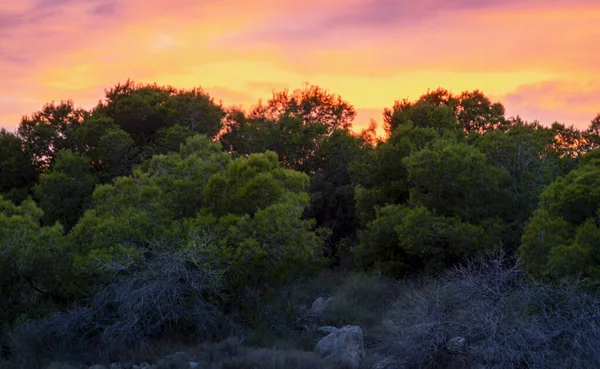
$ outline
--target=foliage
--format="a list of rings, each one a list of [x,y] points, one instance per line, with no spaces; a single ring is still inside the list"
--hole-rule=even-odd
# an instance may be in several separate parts
[[[600,213],[600,164],[597,151],[592,151],[582,157],[580,165],[564,177],[560,177],[543,191],[540,200],[540,208],[534,214],[526,228],[519,251],[525,262],[533,273],[540,276],[562,277],[572,275],[581,274],[592,282],[596,282],[599,276],[597,270],[600,260],[596,255],[597,243],[600,234],[597,230],[597,220]]]
[[[83,213],[86,204],[94,189],[98,179],[93,172],[90,163],[92,159],[71,151],[63,150],[58,153],[55,164],[52,169],[41,175],[38,183],[34,188],[34,194],[44,212],[43,220],[45,224],[51,225],[58,221],[67,231],[71,229]]]
[[[404,124],[407,120],[411,120],[415,126],[420,126],[423,122],[426,124],[432,121],[445,122],[450,125],[453,120],[449,117],[454,116],[456,122],[467,132],[484,132],[504,128],[507,122],[504,116],[505,112],[503,105],[497,102],[493,103],[480,90],[464,91],[459,95],[455,95],[445,89],[439,88],[423,95],[414,103],[407,100],[396,101],[392,109],[385,109],[384,118],[386,131],[390,134],[399,126]]]
[[[345,101],[338,95],[333,94],[326,90],[314,85],[307,85],[302,89],[297,89],[290,93],[288,89],[278,92],[274,92],[272,98],[264,105],[260,104],[253,109],[251,116],[257,116],[264,117],[270,120],[277,120],[284,116],[288,116],[299,118],[304,124],[319,123],[326,126],[329,134],[338,129],[348,130],[355,116],[355,112],[353,107]]]
[[[70,354],[79,354],[99,348],[103,357],[119,360],[126,347],[131,350],[147,351],[150,339],[170,334],[175,335],[179,329],[199,338],[213,337],[220,329],[226,335],[228,322],[219,312],[216,305],[223,284],[221,274],[198,252],[187,251],[183,252],[173,245],[161,244],[145,253],[144,257],[133,263],[107,262],[102,266],[112,270],[119,275],[93,296],[86,307],[82,307],[41,320],[28,322],[19,325],[12,330],[8,346],[19,355],[12,359],[24,366],[31,366],[47,357],[66,357]]]
[[[394,277],[405,276],[412,272],[419,272],[423,271],[429,274],[442,271],[446,268],[460,262],[466,257],[473,256],[494,245],[499,243],[499,226],[492,222],[478,226],[461,221],[458,217],[437,216],[423,206],[412,208],[401,205],[389,205],[377,209],[377,216],[360,234],[361,243],[355,251],[356,258],[360,265],[380,270],[383,274]]]
[[[310,202],[306,192],[308,177],[304,174],[281,168],[274,153],[256,154],[233,160],[205,136],[198,135],[188,139],[179,152],[152,158],[144,167],[136,170],[132,176],[115,178],[113,185],[98,185],[92,197],[93,206],[84,215],[68,236],[74,248],[72,255],[74,265],[81,273],[77,280],[83,289],[111,278],[112,274],[101,266],[104,262],[135,260],[156,240],[181,240],[191,250],[202,252],[224,271],[229,288],[240,288],[245,285],[264,289],[266,284],[273,284],[310,270],[312,265],[318,265],[322,238],[314,232],[314,221],[303,219],[303,212]]]
[[[407,202],[409,198],[409,191],[408,172],[403,159],[407,157],[413,152],[423,149],[439,138],[438,132],[431,128],[416,128],[409,126],[399,126],[389,139],[372,150],[367,151],[364,162],[356,162],[352,164],[350,171],[354,184],[355,182],[356,212],[363,226],[375,218],[375,207],[387,204],[402,204]]]
[[[89,116],[88,112],[82,109],[75,108],[73,101],[61,101],[58,105],[53,102],[44,105],[43,110],[33,113],[30,117],[24,116],[18,128],[18,134],[23,140],[26,150],[33,158],[34,165],[40,170],[49,168],[52,164],[57,153],[62,149],[71,149],[74,143],[72,137],[74,132],[84,121]]]
[[[453,270],[439,279],[431,279],[416,283],[404,293],[399,295],[396,302],[391,308],[384,323],[373,339],[377,342],[367,366],[376,365],[381,368],[418,367],[498,367],[506,368],[523,367],[532,368],[565,367],[592,368],[600,365],[598,347],[600,336],[594,327],[598,324],[599,295],[585,292],[577,283],[565,281],[556,286],[534,283],[515,267],[513,261],[500,254],[490,254]],[[464,347],[452,347],[451,341],[464,338]]]
[[[502,215],[502,207],[507,203],[506,182],[509,176],[505,169],[490,165],[484,154],[475,147],[462,143],[455,143],[441,140],[436,142],[431,146],[414,153],[404,160],[408,174],[408,179],[411,185],[410,192],[410,202],[414,204],[421,204],[439,216],[458,217],[463,220],[476,223],[481,220]]]
[[[25,199],[30,187],[36,182],[38,173],[30,155],[25,149],[22,139],[16,135],[8,132],[4,129],[0,129],[0,194],[4,194],[5,198],[18,202]]]
[[[63,279],[60,271],[64,271],[67,267],[64,259],[66,244],[63,235],[63,228],[58,224],[47,227],[41,226],[42,210],[30,199],[24,201],[18,206],[0,197],[0,266],[3,271],[0,277],[0,324],[42,316],[53,310],[53,306],[63,303],[62,288],[70,282]]]
[[[272,98],[265,104],[260,103],[251,110],[247,115],[238,109],[230,109],[225,125],[225,131],[220,138],[223,145],[229,150],[245,155],[267,151],[273,151],[277,153],[281,163],[291,168],[308,173],[316,170],[314,161],[315,155],[324,140],[336,130],[348,130],[355,115],[354,108],[338,96],[316,86],[307,86],[303,89],[296,90],[292,93],[286,90],[274,93]]]
[[[199,334],[202,338],[222,338],[232,327],[265,344],[277,336],[280,344],[311,348],[316,338],[297,319],[316,296],[332,296],[320,321],[335,324],[365,325],[368,343],[381,360],[376,367],[473,366],[597,366],[597,335],[584,327],[595,324],[596,298],[570,283],[579,276],[589,292],[597,289],[600,276],[600,170],[600,115],[584,131],[556,122],[549,127],[505,116],[504,107],[477,90],[455,94],[443,89],[429,91],[415,101],[399,100],[383,116],[388,137],[379,139],[374,121],[358,135],[349,130],[357,112],[339,96],[317,86],[281,91],[247,111],[223,107],[201,89],[181,90],[168,86],[136,84],[130,80],[106,90],[104,99],[91,111],[75,108],[73,101],[46,104],[40,111],[23,118],[16,134],[0,131],[0,297],[0,356],[5,355],[7,341],[22,366],[41,367],[41,362],[27,361],[48,352],[81,354],[97,345],[103,354],[119,356],[125,346],[143,352],[152,341]],[[485,260],[462,267],[392,304],[390,299],[401,290],[384,276],[436,275],[489,249],[518,250],[522,267],[534,277],[545,277],[561,285],[539,285],[527,280],[505,260]],[[254,351],[225,343],[235,353],[223,359],[196,359],[219,367],[268,365],[280,366],[322,366],[321,360],[298,353],[287,354],[270,350]],[[330,266],[321,276],[333,275],[345,249],[350,250],[358,267],[375,273],[317,282],[318,293],[301,284],[314,272]],[[453,335],[463,335],[469,344],[460,360],[446,348]],[[396,310],[380,328],[381,316],[388,309]]]
[[[119,127],[132,136],[138,146],[146,145],[154,140],[157,132],[163,128],[174,125],[189,127],[192,132],[213,136],[217,134],[221,127],[220,122],[224,114],[221,106],[214,103],[213,99],[201,89],[183,90],[178,90],[170,86],[146,85],[139,85],[129,79],[126,83],[117,85],[106,91],[106,99],[95,108],[94,113],[95,117],[107,117],[112,119]]]
[[[311,201],[309,216],[315,219],[319,226],[331,230],[327,242],[327,255],[334,260],[338,259],[337,243],[344,237],[353,237],[360,224],[356,211],[354,193],[354,185],[351,174],[351,168],[362,164],[367,153],[371,148],[363,138],[355,136],[345,130],[337,130],[324,140],[315,156],[315,171],[311,178],[309,190]]]

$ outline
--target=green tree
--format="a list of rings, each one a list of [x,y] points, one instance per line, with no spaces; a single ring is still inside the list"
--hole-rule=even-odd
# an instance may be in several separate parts
[[[44,212],[43,220],[45,225],[51,225],[58,221],[68,230],[72,228],[83,213],[86,203],[94,190],[97,180],[92,168],[90,159],[84,155],[67,150],[63,150],[58,153],[55,164],[52,169],[41,175],[38,183],[34,188],[34,194]]]
[[[297,89],[290,93],[288,89],[278,92],[274,92],[272,97],[265,105],[260,104],[254,108],[250,114],[252,118],[265,118],[269,120],[277,120],[284,116],[289,116],[298,118],[305,124],[313,124],[317,123],[327,126],[327,134],[331,134],[334,130],[340,129],[345,130],[349,129],[355,117],[355,111],[353,107],[339,96],[314,85],[307,85],[302,89]]]
[[[407,169],[410,185],[410,201],[414,204],[421,204],[438,216],[458,217],[462,220],[475,223],[480,220],[504,215],[504,209],[507,199],[507,187],[508,173],[503,168],[495,167],[488,162],[486,156],[478,149],[465,143],[455,143],[445,140],[438,140],[432,146],[413,153],[404,160]]]
[[[416,272],[423,272],[430,274],[440,272],[449,267],[494,246],[499,244],[499,228],[492,223],[478,226],[463,222],[457,217],[437,216],[423,206],[418,206],[413,208],[402,205],[390,205],[377,209],[377,216],[360,234],[361,243],[355,250],[355,255],[359,265],[365,268],[374,268],[389,276],[400,277]]]
[[[139,85],[129,80],[122,84],[118,84],[114,87],[106,91],[106,98],[94,110],[94,115],[113,119],[117,126],[130,134],[138,146],[144,146],[151,143],[160,129],[174,125],[181,125],[189,128],[194,132],[214,136],[221,128],[221,120],[224,114],[222,107],[214,103],[213,99],[201,89],[183,90],[178,90],[170,86],[146,85]]]
[[[130,174],[133,166],[139,159],[139,149],[130,135],[118,127],[111,118],[94,117],[85,121],[74,133],[74,139],[77,152],[84,154],[91,159],[92,166],[94,167],[101,183],[106,183],[119,176],[124,176]]]
[[[99,185],[93,193],[91,209],[86,212],[69,234],[72,250],[70,256],[74,269],[78,271],[76,291],[84,292],[115,275],[107,265],[130,265],[145,252],[169,244],[196,248],[201,247],[207,261],[223,267],[232,288],[242,288],[245,279],[257,281],[255,287],[264,291],[265,283],[271,284],[296,274],[318,261],[322,239],[314,230],[314,221],[305,220],[302,215],[310,199],[306,191],[310,180],[305,174],[281,167],[274,153],[254,154],[234,160],[206,136],[197,135],[189,138],[177,153],[156,156],[136,169],[131,176],[115,178],[112,184]]]
[[[451,111],[459,124],[467,132],[484,132],[496,129],[501,129],[506,126],[505,111],[503,105],[498,102],[494,103],[479,90],[469,91],[464,91],[459,95],[455,95],[445,89],[439,88],[422,95],[416,102],[411,102],[405,99],[400,101],[396,101],[392,109],[386,109],[384,113],[384,120],[386,124],[386,129],[389,134],[400,124],[404,116],[414,108],[422,104],[437,107],[444,107]]]
[[[354,108],[338,96],[316,86],[306,86],[291,93],[287,90],[274,93],[272,98],[265,104],[261,102],[250,111],[248,115],[238,109],[233,109],[229,111],[225,120],[225,130],[221,138],[221,142],[227,150],[243,155],[263,152],[268,150],[276,152],[279,157],[279,161],[290,168],[308,173],[312,173],[315,169],[314,156],[324,139],[339,129],[348,130],[355,115]]]
[[[451,107],[444,105],[437,106],[428,101],[419,101],[415,103],[410,103],[405,100],[403,101],[396,101],[392,109],[386,109],[384,112],[384,121],[386,132],[390,135],[399,127],[424,128],[434,129],[441,134],[448,130],[455,130],[459,128],[455,115]]]
[[[207,93],[200,88],[195,88],[190,90],[180,90],[174,95],[167,100],[167,106],[170,110],[167,118],[170,125],[173,124],[187,128],[192,132],[196,134],[202,134],[210,137],[214,137],[218,134],[222,127],[222,122],[225,112],[220,104],[216,104],[213,98]]]
[[[541,193],[560,173],[560,159],[551,152],[554,136],[553,131],[536,123],[527,123],[517,118],[512,120],[510,126],[502,130],[495,130],[486,132],[482,135],[472,135],[473,144],[485,153],[490,163],[497,167],[505,169],[509,175],[508,191],[510,208],[507,212],[505,218],[509,225],[510,238],[509,245],[516,248],[519,244],[526,223],[537,207]]]
[[[25,199],[30,189],[37,179],[38,175],[31,156],[25,150],[23,141],[16,135],[10,133],[3,129],[0,129],[0,194],[5,194],[6,199],[9,199],[15,202],[19,202]]]
[[[403,160],[413,153],[426,148],[442,137],[446,137],[450,140],[460,140],[464,135],[455,119],[446,107],[434,107],[424,103],[393,118],[398,125],[393,129],[393,133],[387,141],[378,145],[375,149],[367,152],[364,162],[354,164],[351,169],[352,177],[356,186],[355,192],[357,213],[363,225],[374,219],[375,215],[375,207],[387,204],[402,204],[409,200],[409,186],[407,169]],[[423,110],[428,119],[419,120],[417,124],[411,119],[411,114]],[[421,114],[416,114],[421,118]]]
[[[597,227],[600,213],[600,152],[594,150],[582,156],[579,166],[564,177],[560,177],[543,191],[540,197],[539,209],[534,214],[526,228],[519,251],[524,263],[533,274],[540,276],[560,277],[581,274],[595,282],[600,276],[597,272],[599,259],[597,255],[598,235]],[[577,264],[576,259],[582,262]]]
[[[311,178],[309,192],[311,198],[310,217],[315,219],[318,226],[326,228],[331,231],[327,241],[328,249],[328,256],[336,260],[338,256],[337,244],[342,238],[353,237],[360,224],[356,211],[354,192],[354,184],[350,172],[352,166],[359,166],[364,160],[365,155],[372,149],[364,139],[356,136],[345,130],[337,130],[324,140],[315,156],[315,171]]]
[[[62,101],[58,104],[52,102],[45,105],[41,111],[36,112],[30,117],[24,116],[18,128],[18,134],[23,140],[27,151],[32,155],[36,167],[40,170],[49,168],[53,163],[55,157],[58,152],[63,149],[73,149],[73,144],[72,137],[73,133],[85,120],[90,115],[87,111],[75,108],[73,101]]]
[[[151,150],[152,154],[166,154],[170,152],[178,152],[181,145],[185,143],[188,138],[194,135],[194,132],[188,127],[180,125],[175,125],[160,129],[156,134]]]
[[[57,306],[65,302],[62,293],[63,285],[68,284],[67,274],[64,273],[66,266],[64,255],[66,245],[63,235],[63,228],[58,224],[48,227],[43,227],[40,222],[43,213],[31,199],[26,200],[17,206],[0,196],[0,266],[2,270],[0,277],[0,324],[10,324],[20,320],[44,316],[53,312]]]
[[[223,152],[219,144],[211,141],[208,137],[201,135],[196,135],[187,139],[177,152],[154,156],[147,164],[146,172],[153,183],[160,187],[166,208],[171,209],[174,219],[193,217],[202,209],[210,205],[205,195],[210,178],[214,175],[223,173],[230,164],[232,160],[230,155]]]

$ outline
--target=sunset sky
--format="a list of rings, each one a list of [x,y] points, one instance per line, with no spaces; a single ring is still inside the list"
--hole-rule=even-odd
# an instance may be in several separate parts
[[[268,98],[273,90],[301,88],[305,82],[316,84],[338,94],[355,106],[359,114],[355,126],[362,129],[373,118],[380,122],[383,108],[391,106],[395,99],[416,98],[429,89],[441,87],[457,92],[478,89],[506,106],[508,114],[547,124],[557,121],[583,128],[600,110],[600,0],[198,0],[0,0],[0,126],[14,131],[22,116],[41,109],[45,102],[72,99],[79,107],[92,108],[103,96],[104,89],[129,78],[138,82],[155,82],[181,88],[202,87],[226,106],[239,105],[248,108],[262,98]]]

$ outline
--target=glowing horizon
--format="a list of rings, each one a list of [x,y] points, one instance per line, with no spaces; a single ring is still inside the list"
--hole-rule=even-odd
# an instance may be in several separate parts
[[[104,97],[104,89],[129,79],[139,83],[154,83],[182,88],[201,87],[226,106],[249,107],[271,96],[272,91],[300,88],[306,83],[314,84],[340,95],[355,107],[358,113],[354,130],[364,129],[372,118],[380,122],[383,109],[392,106],[395,99],[415,99],[428,90],[442,87],[455,93],[478,88],[494,101],[503,103],[509,115],[548,124],[557,121],[584,129],[600,110],[600,78],[596,75],[600,57],[596,44],[600,34],[600,3],[592,0],[557,0],[550,5],[541,0],[518,1],[514,0],[423,0],[417,4],[407,0],[311,0],[300,2],[280,0],[261,0],[250,3],[242,0],[223,0],[219,2],[174,0],[5,0],[0,12],[0,127],[14,131],[23,116],[40,110],[46,102],[72,99],[77,106],[89,109]]]

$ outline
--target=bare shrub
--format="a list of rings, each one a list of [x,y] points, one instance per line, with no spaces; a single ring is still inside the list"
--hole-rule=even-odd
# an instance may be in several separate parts
[[[349,325],[359,325],[364,328],[373,326],[381,321],[381,316],[389,309],[389,305],[394,299],[397,292],[396,283],[388,280],[381,276],[372,274],[357,273],[348,276],[341,285],[336,288],[324,311],[324,317],[328,324],[338,326]]]
[[[240,340],[235,338],[231,338],[222,342],[215,344],[208,344],[202,345],[184,354],[176,355],[166,358],[157,364],[157,369],[178,368],[187,366],[180,366],[172,365],[178,362],[182,362],[186,364],[190,361],[198,362],[200,368],[213,369],[253,369],[257,368],[266,369],[312,369],[317,368],[330,369],[334,369],[333,365],[327,362],[314,353],[295,350],[282,350],[263,348],[252,348],[241,345]]]
[[[99,357],[121,359],[125,350],[150,350],[148,339],[173,334],[201,337],[219,336],[227,328],[227,322],[213,303],[221,291],[221,273],[199,254],[192,251],[182,252],[173,247],[160,246],[145,251],[142,260],[127,264],[104,263],[103,268],[110,268],[117,272],[117,277],[89,300],[84,307],[39,321],[28,322],[17,327],[10,333],[10,346],[16,360],[27,364],[31,358],[49,357],[57,359],[88,353],[98,348]]]
[[[370,364],[378,368],[422,368],[426,367],[489,368],[596,368],[600,366],[600,298],[583,290],[576,282],[565,282],[556,286],[544,285],[530,280],[515,267],[515,262],[500,254],[490,254],[483,258],[475,260],[453,270],[441,278],[427,280],[420,286],[398,298],[385,324],[381,326],[377,337],[379,342],[373,351]],[[453,337],[463,337],[466,343],[463,352],[452,352],[447,347]]]

